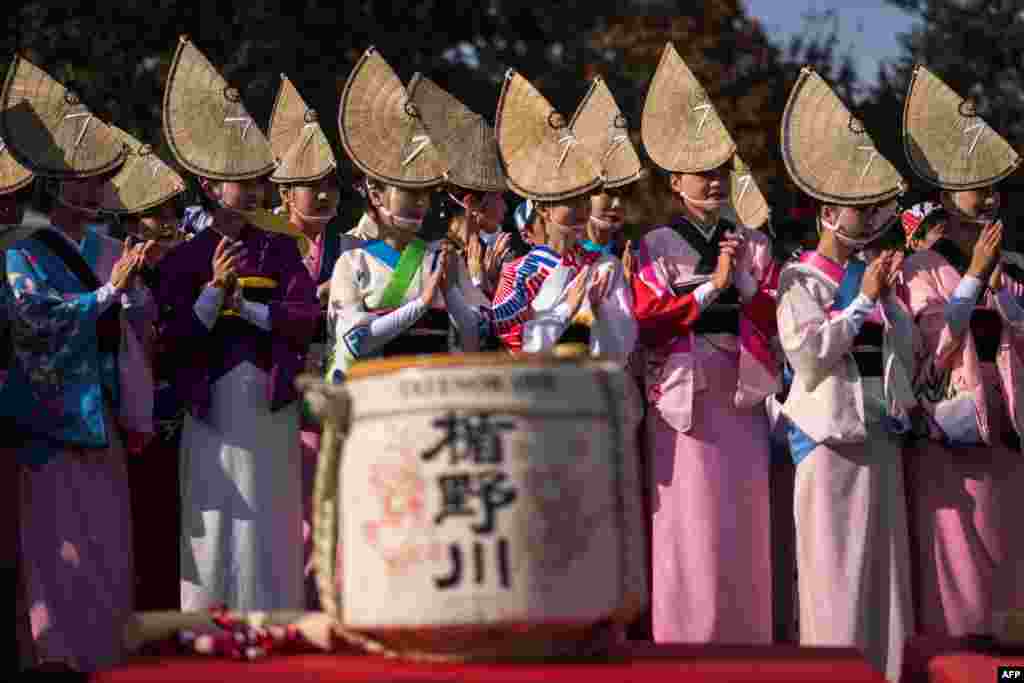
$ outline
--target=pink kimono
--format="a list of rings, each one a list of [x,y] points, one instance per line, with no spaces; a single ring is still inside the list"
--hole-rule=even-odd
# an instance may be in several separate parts
[[[972,311],[969,300],[965,317],[957,324],[955,293],[966,269],[966,259],[948,242],[940,239],[931,249],[915,253],[905,261],[901,297],[913,313],[918,333],[914,384],[927,436],[905,452],[915,577],[918,626],[920,631],[954,635],[991,632],[993,611],[1024,607],[1024,544],[1020,543],[1019,525],[1024,516],[1024,469],[1017,440],[1024,427],[1024,314],[1020,306],[1024,285],[1020,268],[1007,274],[1004,292],[994,293],[984,288]],[[1016,259],[1016,255],[1004,254],[1004,260]]]
[[[652,622],[655,642],[771,643],[772,636],[772,597],[769,498],[769,426],[763,400],[781,388],[773,291],[777,274],[765,235],[746,230],[747,241],[737,269],[744,272],[754,291],[728,298],[727,293],[703,310],[692,293],[679,293],[709,280],[724,231],[733,228],[724,222],[707,236],[681,218],[675,225],[657,228],[642,238],[633,285],[636,316],[646,359],[647,439],[652,501]]]

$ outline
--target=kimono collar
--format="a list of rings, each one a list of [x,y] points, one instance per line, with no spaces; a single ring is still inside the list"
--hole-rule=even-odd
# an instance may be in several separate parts
[[[821,254],[815,250],[810,250],[802,253],[799,257],[799,262],[803,264],[814,268],[824,275],[837,286],[841,283],[845,274],[846,268],[835,261]]]
[[[356,238],[368,241],[380,239],[382,237],[380,228],[368,213],[364,213],[356,227],[349,232],[350,235]]]
[[[713,225],[705,227],[685,216],[679,215],[672,225],[677,225],[684,222],[693,228],[698,233],[708,242],[712,242],[721,226],[721,220],[719,220]]]
[[[583,251],[590,253],[596,253],[602,255],[608,255],[612,254],[612,248],[613,246],[612,241],[605,245],[601,245],[586,238],[581,244]]]

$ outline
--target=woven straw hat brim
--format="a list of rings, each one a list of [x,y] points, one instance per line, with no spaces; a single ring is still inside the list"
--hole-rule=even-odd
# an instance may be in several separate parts
[[[337,163],[329,142],[320,125],[317,113],[308,106],[286,75],[281,74],[282,81],[274,104],[269,131],[269,140],[273,153],[278,160],[278,165],[270,180],[276,183],[293,183],[312,182],[322,179],[335,170]]]
[[[536,201],[559,201],[583,195],[602,185],[600,164],[574,136],[567,122],[525,78],[513,70],[508,70],[499,100],[496,118],[496,133],[500,157],[511,189],[519,196]]]
[[[185,191],[186,183],[176,171],[157,156],[153,149],[119,128],[111,127],[126,146],[126,160],[115,176],[106,182],[102,188],[100,206],[102,210],[118,214],[132,214],[142,212],[166,202]]]
[[[641,122],[641,137],[648,154],[657,165],[667,171],[681,173],[698,173],[718,168],[729,161],[736,149],[736,145],[717,112],[707,93],[671,43],[667,43],[645,99]]]
[[[503,192],[509,188],[500,162],[494,131],[481,116],[472,111],[456,98],[429,79],[418,73],[413,76],[408,87],[409,97],[416,107],[433,143],[437,148],[446,169],[445,177],[448,182],[459,187],[484,192]]]
[[[1021,164],[1022,157],[974,111],[973,103],[967,101],[924,66],[918,65],[914,69],[905,103],[903,122],[903,141],[906,157],[913,171],[930,184],[952,191],[972,189],[991,186],[1014,172]]]
[[[434,187],[442,182],[445,168],[439,152],[430,139],[416,109],[397,75],[372,46],[363,55],[349,76],[342,94],[339,110],[339,129],[342,145],[354,164],[367,175],[383,183],[411,189]]]
[[[17,162],[36,175],[61,179],[86,178],[110,172],[124,161],[124,151],[119,140],[110,127],[93,115],[77,96],[38,67],[16,54],[8,71],[0,101],[0,136]]]
[[[593,81],[573,116],[570,126],[580,143],[592,157],[600,161],[604,178],[604,186],[610,188],[619,187],[636,181],[644,177],[644,170],[638,153],[629,136],[627,121],[604,80],[598,76]]]
[[[30,184],[34,177],[31,171],[18,162],[10,153],[5,143],[0,139],[0,195],[12,193]]]
[[[767,222],[771,214],[769,205],[765,197],[751,171],[738,155],[736,155],[731,173],[731,202],[739,222],[746,227],[752,229],[759,229]]]
[[[239,181],[268,176],[275,168],[275,161],[267,138],[249,114],[237,90],[231,87],[220,73],[187,37],[182,36],[170,68],[163,101],[163,124],[165,136],[176,159],[190,172],[198,176],[223,181]]]
[[[824,80],[811,68],[804,66],[790,94],[783,116],[781,134],[781,149],[784,162],[793,181],[807,194],[825,203],[853,206],[874,204],[892,199],[905,192],[906,183],[894,166],[879,153],[871,137]]]

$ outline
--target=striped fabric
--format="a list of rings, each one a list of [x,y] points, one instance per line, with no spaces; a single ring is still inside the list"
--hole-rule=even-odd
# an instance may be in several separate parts
[[[578,253],[571,252],[564,258],[546,246],[534,247],[526,256],[512,261],[503,267],[491,310],[492,322],[492,329],[506,347],[513,351],[520,351],[522,347],[522,326],[533,315],[530,306],[549,274],[564,262],[567,265],[579,265],[580,261]]]

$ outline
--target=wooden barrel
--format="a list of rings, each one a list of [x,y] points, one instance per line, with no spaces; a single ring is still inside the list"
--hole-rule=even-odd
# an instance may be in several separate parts
[[[597,651],[645,608],[648,596],[639,475],[632,435],[639,407],[621,367],[563,352],[514,358],[504,354],[471,354],[385,359],[354,366],[344,388],[307,383],[307,395],[324,416],[325,427],[314,498],[317,566],[322,605],[340,622],[344,636],[372,651],[419,659],[460,660],[575,656]]]

